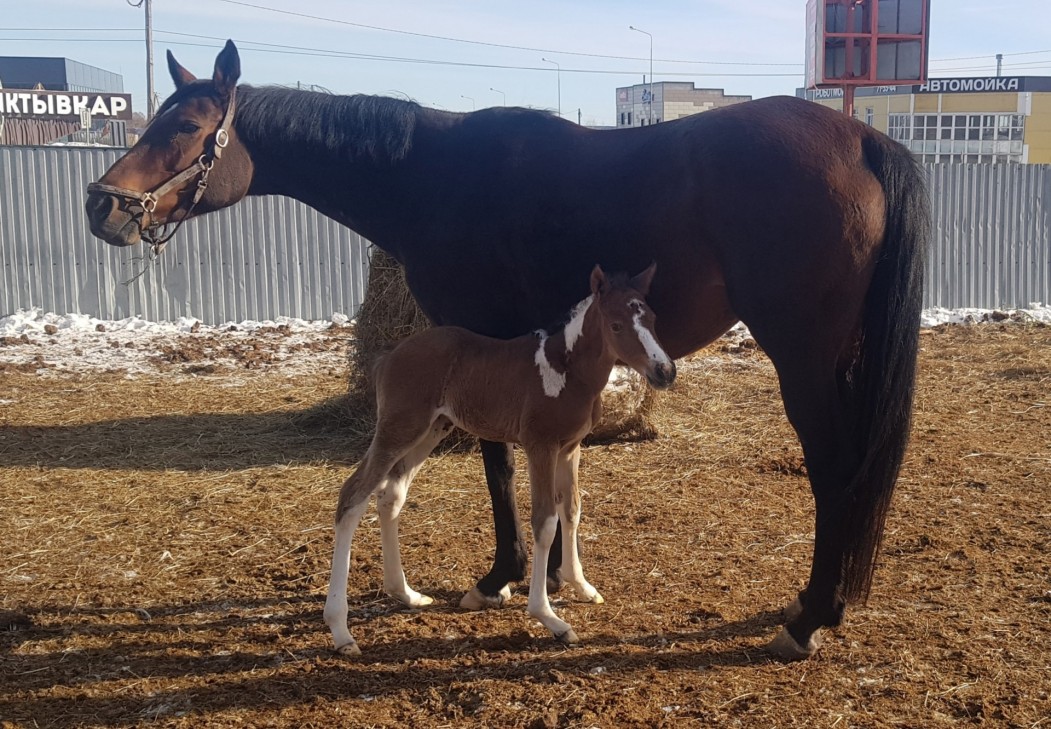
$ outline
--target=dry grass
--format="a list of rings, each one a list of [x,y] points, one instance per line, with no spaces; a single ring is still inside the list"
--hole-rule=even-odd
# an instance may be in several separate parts
[[[0,384],[0,618],[11,629],[0,636],[0,720],[7,726],[663,726],[1042,726],[1051,712],[1047,646],[1051,644],[1051,327],[994,324],[925,331],[913,443],[899,484],[871,603],[854,610],[813,661],[789,666],[768,660],[760,648],[778,630],[778,611],[802,584],[809,567],[813,507],[797,442],[782,413],[774,372],[761,352],[720,344],[689,359],[658,417],[659,440],[592,446],[582,458],[584,568],[608,604],[555,603],[585,641],[577,650],[563,650],[525,612],[521,587],[510,608],[483,614],[465,614],[453,606],[487,567],[492,549],[491,516],[477,455],[454,453],[432,458],[416,481],[401,526],[409,582],[436,598],[435,608],[409,612],[382,596],[377,524],[370,513],[355,542],[350,588],[352,627],[365,652],[359,661],[335,657],[322,618],[336,490],[361,452],[341,428],[303,428],[299,415],[343,395],[347,376],[341,372],[285,377],[278,368],[232,379],[221,370],[189,381],[172,372],[128,380],[119,374],[44,379],[30,372],[6,371]],[[520,488],[520,507],[528,515],[527,489]]]

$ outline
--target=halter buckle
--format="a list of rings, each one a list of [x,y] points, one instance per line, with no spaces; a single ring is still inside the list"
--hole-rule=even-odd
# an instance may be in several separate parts
[[[156,208],[158,201],[152,192],[144,192],[141,197],[141,203],[144,211],[148,213],[152,214]]]
[[[215,132],[215,146],[220,149],[225,149],[229,142],[229,133],[225,128],[221,127]]]

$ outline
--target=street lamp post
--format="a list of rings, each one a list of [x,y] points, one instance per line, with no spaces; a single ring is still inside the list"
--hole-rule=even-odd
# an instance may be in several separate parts
[[[490,87],[490,91],[496,92],[501,94],[503,100],[502,103],[503,106],[506,106],[506,95],[503,91]]]
[[[560,66],[557,62],[542,58],[542,61],[556,65],[557,77],[558,103],[558,114],[561,118],[561,103],[560,80]]]
[[[632,26],[628,26],[631,30],[642,33],[648,36],[650,42],[649,65],[649,106],[648,123],[653,125],[653,38],[651,33]]]
[[[463,95],[459,95],[463,98],[471,101],[472,105],[472,110],[476,109],[475,99],[471,97]]]

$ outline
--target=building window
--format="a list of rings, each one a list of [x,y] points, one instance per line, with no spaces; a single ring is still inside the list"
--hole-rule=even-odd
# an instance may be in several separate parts
[[[874,108],[868,106],[865,111],[865,123],[870,126],[873,126],[874,120]]]
[[[632,112],[630,111],[628,112],[627,113],[627,125],[630,126],[632,125]]]
[[[924,162],[981,163],[1020,163],[1022,159],[1025,116],[1021,114],[890,114],[888,121],[888,135],[906,146]]]
[[[625,113],[621,111],[620,118],[620,125],[623,126],[625,125]]]

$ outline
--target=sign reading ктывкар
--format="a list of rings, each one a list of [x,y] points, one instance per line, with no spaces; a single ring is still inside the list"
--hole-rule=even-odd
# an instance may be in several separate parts
[[[81,111],[85,109],[94,117],[129,120],[132,114],[130,106],[131,94],[99,93],[85,93],[38,90],[4,89],[0,91],[0,114],[17,117],[40,118],[79,118]]]

